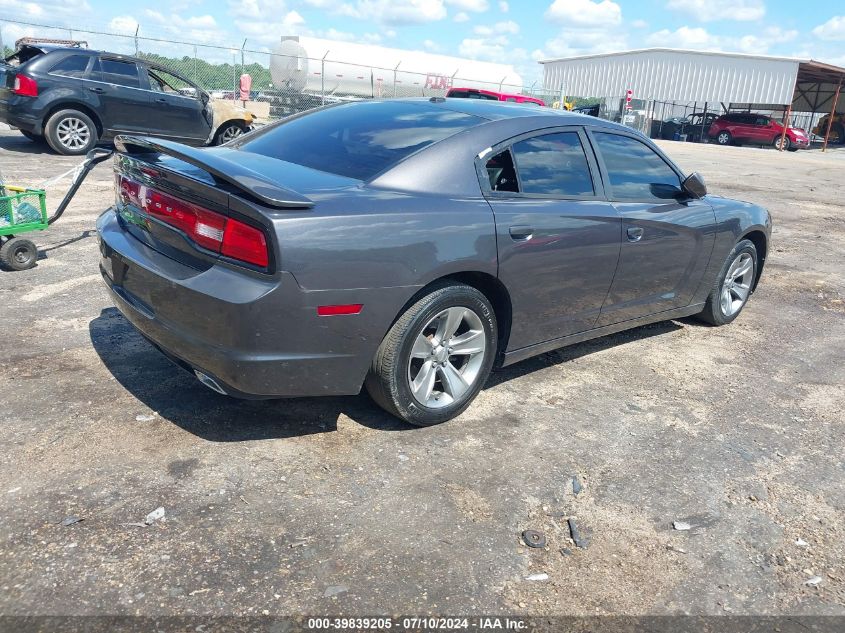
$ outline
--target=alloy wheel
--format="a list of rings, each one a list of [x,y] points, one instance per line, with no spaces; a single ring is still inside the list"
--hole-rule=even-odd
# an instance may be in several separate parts
[[[717,139],[720,144],[726,145],[729,143],[730,137],[726,132],[723,132],[718,135]]]
[[[416,401],[429,408],[439,408],[447,406],[458,400],[471,389],[478,377],[484,362],[487,346],[484,328],[480,317],[470,308],[458,306],[448,308],[435,315],[421,330],[414,342],[409,361],[407,378],[411,392]]]
[[[68,117],[61,120],[56,128],[56,132],[59,142],[67,149],[76,151],[82,149],[89,143],[91,136],[91,131],[85,122],[75,117]]]
[[[235,125],[231,125],[224,130],[221,134],[220,139],[220,143],[223,144],[227,143],[232,140],[239,137],[244,133],[242,129]]]
[[[743,252],[736,257],[729,267],[722,285],[720,303],[723,314],[727,317],[732,316],[741,310],[748,298],[753,281],[754,265],[752,256],[747,252]]]

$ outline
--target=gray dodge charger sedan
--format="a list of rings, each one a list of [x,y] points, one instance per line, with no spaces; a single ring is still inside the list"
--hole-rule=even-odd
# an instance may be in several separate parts
[[[693,315],[718,326],[738,316],[759,280],[769,247],[771,219],[765,208],[708,195],[698,174],[686,175],[649,140],[628,128],[586,116],[496,102],[438,98],[347,103],[310,111],[264,127],[220,148],[199,149],[148,138],[118,137],[115,161],[116,203],[98,219],[102,275],[123,315],[155,346],[213,390],[244,399],[357,394],[363,386],[389,412],[418,426],[443,422],[461,413],[481,390],[493,366],[507,365],[552,349],[656,321]]]

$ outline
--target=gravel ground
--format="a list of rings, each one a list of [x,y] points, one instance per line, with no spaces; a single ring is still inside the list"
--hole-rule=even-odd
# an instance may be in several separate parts
[[[365,396],[244,403],[213,394],[150,348],[112,306],[99,278],[94,220],[113,198],[110,165],[97,167],[63,220],[36,238],[43,256],[33,271],[0,274],[0,307],[4,327],[0,357],[0,615],[120,614],[169,615],[457,613],[572,614],[845,614],[845,422],[841,409],[845,396],[845,217],[841,211],[845,152],[781,154],[767,150],[665,142],[664,147],[686,168],[704,173],[712,192],[766,205],[775,219],[773,246],[761,285],[741,317],[729,327],[713,328],[688,320],[660,323],[550,353],[496,373],[470,410],[450,424],[415,430],[387,416]],[[57,157],[13,132],[0,132],[0,169],[7,182],[35,184],[74,165],[78,159]],[[519,535],[526,529],[543,531],[546,548],[524,548]],[[166,517],[144,528],[136,525],[159,506]],[[54,209],[68,183],[49,189],[48,204]],[[580,548],[570,541],[570,518],[583,536]],[[673,521],[689,523],[689,530],[673,529]]]

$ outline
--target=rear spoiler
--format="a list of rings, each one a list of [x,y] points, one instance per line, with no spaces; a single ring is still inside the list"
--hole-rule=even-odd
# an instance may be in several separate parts
[[[271,207],[280,208],[310,208],[314,206],[314,201],[295,191],[283,187],[261,174],[247,168],[238,162],[236,150],[220,150],[212,152],[170,141],[145,137],[127,136],[121,135],[115,138],[115,146],[120,152],[130,155],[157,153],[168,155],[195,166],[209,173],[215,180],[229,184],[254,197]]]

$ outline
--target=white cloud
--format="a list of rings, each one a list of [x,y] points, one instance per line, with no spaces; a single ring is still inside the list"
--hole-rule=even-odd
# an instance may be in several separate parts
[[[286,14],[282,21],[282,26],[289,30],[299,27],[305,23],[305,19],[297,11],[293,10]]]
[[[715,35],[700,27],[683,26],[673,31],[664,29],[651,34],[646,39],[646,43],[652,46],[684,48],[684,49],[738,52],[753,54],[762,54],[767,53],[772,45],[792,41],[798,36],[798,32],[794,30],[784,30],[779,27],[770,27],[765,29],[759,34],[752,34],[736,37]]]
[[[394,25],[422,24],[441,20],[446,17],[447,13],[443,0],[357,0],[353,3],[345,3],[338,6],[336,12],[342,15],[358,19]]]
[[[159,12],[147,9],[144,13],[147,19],[153,22],[158,30],[177,36],[179,40],[201,43],[212,43],[217,44],[230,38],[218,26],[214,17],[210,14],[185,17],[175,13],[165,15]],[[141,30],[143,36],[145,28],[143,24]]]
[[[507,37],[503,36],[498,36],[491,38],[464,38],[458,47],[460,56],[476,59],[501,63],[517,63],[528,59],[528,53],[524,49],[512,47]]]
[[[845,15],[841,16],[835,16],[831,18],[826,22],[814,28],[812,32],[817,38],[824,40],[831,40],[836,41],[845,40]]]
[[[545,14],[547,19],[553,22],[562,24],[568,27],[572,25],[581,26],[609,26],[619,24],[622,18],[620,5],[610,0],[603,0],[599,2],[588,0],[555,0]]]
[[[498,4],[500,12],[504,13],[508,13],[509,9],[509,5],[507,1],[503,0],[501,0]]]
[[[487,0],[445,0],[446,4],[461,11],[484,12],[488,10],[489,5]]]
[[[502,34],[516,34],[519,32],[520,28],[516,22],[511,20],[507,21],[502,21],[490,26],[480,25],[474,27],[473,32],[477,35],[488,37],[493,35]]]
[[[632,21],[631,26],[636,29],[641,29],[648,28],[648,22],[644,20],[640,19],[639,19]]]
[[[425,39],[422,44],[425,49],[432,52],[436,52],[440,51],[440,47],[437,43],[430,39]]]
[[[747,21],[759,20],[765,15],[766,9],[763,0],[669,0],[666,5],[668,9],[688,14],[697,20],[704,22],[722,20]]]
[[[113,33],[134,35],[139,24],[137,20],[134,17],[127,15],[113,17],[108,24],[108,31]]]
[[[229,0],[229,13],[238,18],[247,18],[259,20],[265,22],[273,21],[274,17],[284,12],[286,7],[284,0]]]
[[[582,28],[580,29],[564,29],[554,38],[546,41],[543,48],[535,50],[531,56],[536,60],[569,57],[622,51],[628,48],[627,35],[618,29],[607,30],[598,28]]]
[[[465,12],[459,12],[454,16],[453,21],[457,23],[460,23],[465,22],[470,20],[470,16]]]
[[[78,17],[91,11],[91,7],[86,0],[68,0],[64,2],[49,0],[41,2],[21,2],[17,0],[0,0],[0,11],[13,19],[30,18],[49,19],[48,23],[57,23],[56,17]]]

